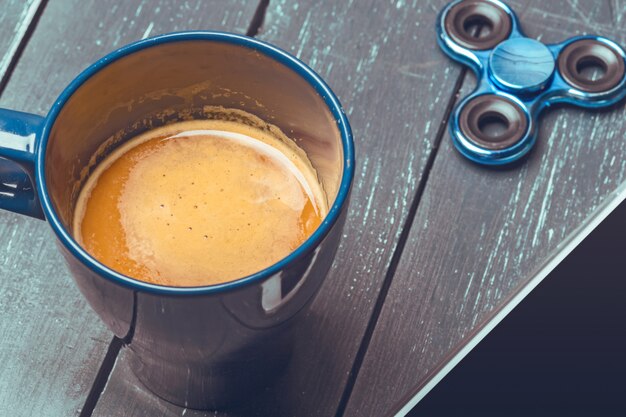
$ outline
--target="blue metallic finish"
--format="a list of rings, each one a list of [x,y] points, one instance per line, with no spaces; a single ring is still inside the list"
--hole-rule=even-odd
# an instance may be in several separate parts
[[[543,89],[550,81],[555,68],[555,59],[550,49],[540,42],[529,38],[516,38],[506,40],[494,48],[489,59],[490,77],[502,89],[513,92],[518,92],[522,94],[535,93]]]
[[[0,208],[37,218],[43,219],[43,213],[35,187],[35,139],[41,128],[44,118],[31,114],[4,109],[0,109]]]
[[[561,51],[573,42],[589,39],[604,43],[626,61],[626,54],[623,48],[613,41],[604,37],[591,35],[574,37],[558,44],[544,45],[539,42],[528,38],[524,35],[517,17],[510,7],[498,0],[483,0],[503,9],[510,17],[512,29],[509,38],[491,50],[470,50],[459,45],[446,33],[445,26],[446,16],[450,9],[465,0],[456,0],[447,5],[439,14],[436,27],[438,44],[447,55],[454,60],[471,68],[477,78],[477,85],[474,91],[460,102],[451,114],[449,129],[453,142],[460,153],[472,161],[486,165],[504,165],[518,160],[530,151],[535,143],[537,119],[542,110],[556,103],[565,103],[586,108],[599,108],[614,104],[626,96],[626,76],[614,87],[607,91],[592,93],[582,91],[567,83],[559,71],[556,62]],[[464,135],[459,127],[459,116],[464,105],[474,98],[484,94],[494,94],[504,96],[516,102],[528,117],[528,129],[520,141],[506,149],[493,150],[479,146]]]

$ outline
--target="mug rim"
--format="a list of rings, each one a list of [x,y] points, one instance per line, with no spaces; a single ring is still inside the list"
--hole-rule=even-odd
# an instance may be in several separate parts
[[[120,48],[97,60],[70,82],[55,101],[44,122],[36,152],[36,170],[35,174],[40,201],[46,218],[58,239],[69,252],[85,266],[100,276],[113,282],[133,289],[156,294],[181,295],[197,295],[223,292],[261,281],[274,275],[296,260],[315,249],[326,236],[337,221],[347,201],[353,180],[355,159],[352,132],[344,111],[337,97],[320,76],[307,65],[289,53],[271,44],[242,35],[220,31],[182,31],[163,34],[131,43]],[[205,286],[179,287],[153,284],[130,277],[116,271],[99,262],[78,244],[61,223],[51,201],[47,188],[45,173],[45,155],[50,132],[60,112],[69,99],[88,79],[113,62],[138,51],[168,43],[194,40],[229,43],[253,49],[286,66],[310,84],[321,97],[334,117],[340,134],[343,153],[343,167],[341,180],[336,197],[325,218],[312,235],[288,255],[277,262],[257,272],[232,281]]]

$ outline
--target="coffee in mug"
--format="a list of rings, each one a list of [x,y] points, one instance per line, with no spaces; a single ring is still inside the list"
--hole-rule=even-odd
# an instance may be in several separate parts
[[[193,120],[178,122],[150,130],[121,144],[97,165],[83,186],[78,198],[74,216],[74,234],[80,244],[93,256],[105,265],[130,277],[155,284],[171,286],[203,286],[231,281],[257,272],[275,263],[293,251],[312,234],[327,213],[327,201],[316,172],[304,151],[275,126],[269,126],[240,110],[232,110],[227,120]]]

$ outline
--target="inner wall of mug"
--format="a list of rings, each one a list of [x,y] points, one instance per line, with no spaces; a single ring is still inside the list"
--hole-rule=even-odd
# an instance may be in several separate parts
[[[48,190],[54,208],[65,228],[72,234],[72,216],[80,188],[97,163],[124,141],[151,128],[181,120],[183,115],[201,117],[204,106],[220,106],[244,110],[279,128],[306,152],[317,172],[331,207],[336,198],[343,170],[343,151],[340,132],[336,122],[326,103],[309,83],[289,67],[254,49],[230,43],[210,40],[184,40],[154,45],[121,58],[107,65],[82,84],[68,100],[60,112],[51,130],[45,156],[45,173]]]

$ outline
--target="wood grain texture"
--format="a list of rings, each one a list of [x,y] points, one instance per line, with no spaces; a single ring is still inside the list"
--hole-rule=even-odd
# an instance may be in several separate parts
[[[12,61],[15,60],[21,43],[25,40],[25,36],[29,28],[33,21],[38,9],[42,5],[42,0],[4,0],[0,9],[0,80],[4,80]]]
[[[429,2],[380,1],[374,0],[319,3],[311,0],[294,2],[276,0],[270,2],[260,37],[293,53],[308,63],[328,81],[345,106],[354,131],[358,162],[349,215],[341,247],[327,280],[308,313],[298,327],[294,354],[285,374],[276,382],[268,385],[254,398],[228,411],[200,413],[174,407],[162,401],[156,403],[140,385],[131,384],[140,394],[132,394],[120,388],[125,380],[135,381],[122,355],[96,411],[97,416],[137,416],[181,414],[199,416],[334,416],[408,213],[411,200],[415,193],[453,86],[460,72],[458,67],[454,67],[434,48],[423,49],[423,44],[436,42],[432,23],[444,0]],[[104,402],[125,401],[130,396],[137,399],[128,415],[102,406]]]
[[[0,363],[0,416],[70,416],[79,414],[112,336],[88,306],[75,286],[55,246],[53,236],[46,223],[5,212],[0,212]],[[179,4],[164,0],[114,2],[107,1],[62,0],[49,2],[0,100],[0,106],[20,110],[44,114],[66,84],[91,62],[123,44],[157,33],[186,29],[228,29],[241,32],[246,30],[256,4],[239,0],[212,2],[197,0]]]
[[[541,264],[559,250],[559,245],[626,179],[626,113],[622,104],[607,111],[591,111],[561,107],[548,112],[541,120],[537,148],[523,163],[509,169],[497,170],[483,168],[469,162],[456,153],[447,134],[438,154],[372,340],[345,415],[350,416],[384,416],[396,409],[397,403],[430,378],[468,338],[519,287],[525,284]],[[626,43],[626,36],[622,29],[626,20],[626,2],[584,0],[576,2],[511,1],[527,34],[548,43],[558,42],[577,34],[598,33]],[[463,96],[474,87],[471,79],[463,88]]]

